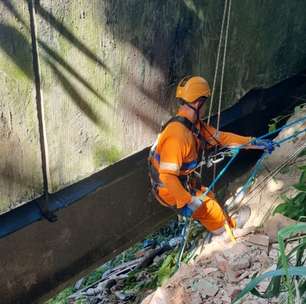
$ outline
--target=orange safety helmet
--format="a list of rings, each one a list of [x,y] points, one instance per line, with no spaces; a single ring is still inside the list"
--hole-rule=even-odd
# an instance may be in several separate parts
[[[206,79],[203,78],[199,76],[185,76],[179,83],[176,90],[176,98],[182,99],[183,101],[187,103],[191,103],[195,101],[200,97],[204,96],[205,97],[209,97],[211,94],[209,85]]]

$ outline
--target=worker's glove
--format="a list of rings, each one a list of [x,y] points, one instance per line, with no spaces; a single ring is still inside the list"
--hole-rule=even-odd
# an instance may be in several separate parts
[[[193,213],[193,210],[188,207],[188,204],[186,204],[181,210],[181,215],[185,217],[191,217]]]
[[[251,141],[251,144],[255,145],[259,147],[261,147],[267,152],[270,154],[272,153],[275,147],[274,146],[274,142],[272,140],[266,139],[256,139],[256,138]]]
[[[197,197],[196,196],[192,196],[192,198],[191,202],[185,205],[181,210],[181,214],[186,217],[191,217],[194,212],[202,205],[202,201]]]
[[[195,211],[201,206],[203,202],[202,201],[199,197],[195,196],[192,196],[192,200],[191,203],[188,203],[188,207],[194,212]]]

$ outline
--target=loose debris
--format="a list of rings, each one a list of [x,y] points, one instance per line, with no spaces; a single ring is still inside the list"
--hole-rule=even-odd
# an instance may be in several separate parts
[[[179,270],[172,278],[156,291],[143,300],[142,304],[181,304],[185,303],[196,304],[206,303],[217,304],[230,304],[235,297],[255,275],[276,269],[278,254],[278,244],[271,244],[275,241],[270,239],[268,235],[261,233],[256,229],[250,234],[250,229],[248,229],[245,235],[240,237],[235,245],[227,240],[221,240],[207,245],[202,255],[197,258],[193,265],[187,265],[183,264]],[[266,303],[281,303],[279,298],[270,300],[266,299],[261,299],[250,294],[245,297],[241,303],[255,304]],[[284,226],[287,219],[283,217],[275,216],[265,224],[273,231],[281,225]],[[258,287],[259,292],[263,292],[268,288],[269,280],[260,283]],[[297,245],[297,242],[291,242],[288,250]],[[239,233],[243,235],[243,230]]]
[[[102,304],[115,303],[140,303],[142,299],[158,285],[159,273],[162,273],[162,266],[169,256],[169,250],[171,255],[172,250],[178,247],[181,241],[182,237],[172,237],[181,231],[183,223],[178,223],[175,219],[166,226],[162,228],[156,235],[151,235],[152,239],[146,239],[142,244],[140,243],[135,247],[139,249],[134,252],[134,249],[126,255],[122,253],[123,259],[128,258],[128,262],[114,262],[116,266],[110,267],[101,274],[99,279],[90,285],[82,286],[86,280],[83,278],[76,282],[74,289],[77,291],[68,297],[68,304],[78,303]],[[165,272],[166,278],[169,276],[167,268]]]
[[[232,300],[251,279],[252,275],[275,269],[278,257],[278,245],[275,241],[275,236],[272,232],[276,233],[279,228],[292,224],[291,220],[277,214],[268,221],[263,228],[259,229],[254,227],[236,230],[236,236],[239,236],[238,242],[234,244],[225,238],[213,238],[212,243],[197,246],[194,250],[196,258],[188,265],[183,263],[180,268],[173,276],[154,292],[152,292],[156,285],[156,273],[160,270],[161,266],[169,257],[169,250],[178,245],[179,239],[174,238],[167,242],[162,242],[159,247],[150,246],[140,249],[135,255],[136,259],[121,264],[103,273],[100,280],[76,292],[69,297],[68,303],[112,304],[123,303],[160,304],[185,303],[195,304],[206,303],[231,303]],[[256,298],[249,294],[242,303],[280,303],[278,299],[270,301]],[[263,291],[267,288],[268,281],[261,282],[258,290]],[[75,283],[80,286],[80,282]]]

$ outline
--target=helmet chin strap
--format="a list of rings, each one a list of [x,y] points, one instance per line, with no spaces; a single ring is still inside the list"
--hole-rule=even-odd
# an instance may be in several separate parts
[[[197,118],[197,120],[200,120],[200,111],[204,104],[206,100],[202,100],[196,112]]]
[[[196,119],[197,121],[200,120],[200,111],[206,100],[202,100],[200,104],[197,109],[196,109],[189,104],[187,103],[183,103],[186,105],[196,113]]]

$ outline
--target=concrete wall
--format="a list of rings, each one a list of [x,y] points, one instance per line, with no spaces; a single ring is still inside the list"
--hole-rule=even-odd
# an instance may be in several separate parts
[[[48,186],[51,193],[86,177],[152,143],[161,122],[166,120],[173,108],[172,100],[175,84],[184,75],[192,73],[203,74],[212,82],[224,1],[191,1],[91,0],[68,0],[62,1],[36,0],[35,14],[38,54],[46,126]],[[162,219],[170,215],[157,205],[151,206],[147,200],[146,163],[129,163],[110,184],[60,212],[58,221],[52,225],[45,221],[36,223],[5,238],[0,240],[2,280],[0,287],[1,301],[5,303],[30,303],[56,287],[67,283],[73,275],[81,276],[82,272],[103,260],[140,238]],[[0,2],[0,86],[2,97],[0,103],[0,213],[43,194],[43,187],[35,96],[30,34],[28,3],[24,0],[17,1],[5,0]],[[306,67],[305,36],[306,20],[304,16],[306,3],[301,1],[285,1],[234,0],[232,9],[223,101],[223,108],[227,108],[253,87],[270,86]]]
[[[212,82],[222,17],[224,1],[197,1],[189,0],[171,1],[71,0],[61,1],[41,0],[36,2],[35,13],[38,53],[41,70],[41,86],[45,113],[49,191],[53,192],[84,178],[110,164],[151,144],[162,121],[166,120],[173,108],[172,100],[175,84],[184,75],[192,73],[204,75]],[[223,100],[223,108],[227,108],[252,88],[271,85],[305,68],[306,64],[305,48],[306,44],[305,32],[306,22],[304,15],[306,3],[302,1],[281,1],[239,0],[232,3]],[[37,144],[36,116],[23,118],[24,113],[33,112],[34,103],[33,82],[33,77],[24,76],[18,85],[28,90],[17,90],[13,79],[9,77],[7,85],[0,84],[3,90],[12,87],[1,102],[7,106],[13,98],[17,103],[28,99],[27,112],[16,106],[15,110],[23,119],[13,120],[14,131],[18,129],[18,120],[21,124],[20,137],[21,149],[6,148],[2,155],[4,160],[15,159],[12,182],[8,182],[6,168],[0,178],[2,206],[4,211],[17,202],[31,199],[40,193],[41,185]],[[2,64],[10,66],[13,74],[22,71],[32,75],[27,5],[25,1],[3,1],[1,19],[3,24],[9,20],[16,37],[25,42],[11,57],[1,43]],[[26,192],[14,186],[15,195],[10,194],[12,185],[18,185],[18,179],[24,175],[19,172],[25,172],[30,175]],[[9,40],[12,30],[1,34],[4,40]],[[32,141],[28,148],[29,138],[26,129],[31,130]],[[1,132],[1,141],[10,142]],[[9,113],[7,109],[0,112]],[[31,169],[26,168],[31,163]]]
[[[136,158],[133,156],[114,165],[110,173],[108,168],[96,176],[101,180],[108,180],[110,174],[113,180],[106,183],[95,192],[60,212],[56,223],[51,224],[45,220],[37,222],[0,240],[0,304],[26,304],[40,302],[51,297],[56,292],[102,264],[136,242],[142,240],[144,236],[173,216],[171,210],[163,207],[157,203],[147,200],[148,190],[148,182],[145,156],[148,152],[147,150],[142,152]],[[135,167],[133,171],[126,170],[131,164]]]
[[[171,110],[171,100],[174,86],[178,79],[187,73],[196,73],[205,75],[212,81],[223,8],[223,1],[82,1],[70,1],[55,3],[49,0],[42,0],[37,8],[38,40],[40,53],[44,99],[47,116],[47,134],[49,153],[50,177],[49,181],[51,193],[84,177],[119,159],[137,151],[152,143],[161,122],[166,120]],[[306,65],[306,59],[300,48],[306,47],[306,41],[302,34],[306,28],[306,20],[301,17],[297,23],[297,15],[306,5],[296,1],[285,1],[280,5],[275,2],[249,1],[233,1],[229,37],[223,106],[228,107],[253,87],[269,86],[293,74]]]
[[[0,89],[1,93],[0,104],[0,214],[7,211],[16,206],[35,198],[43,192],[41,164],[35,94],[34,77],[32,64],[31,39],[30,32],[26,29],[29,25],[29,13],[27,4],[21,1],[0,1]],[[16,18],[8,9],[13,7],[17,15],[27,21],[25,25]]]

